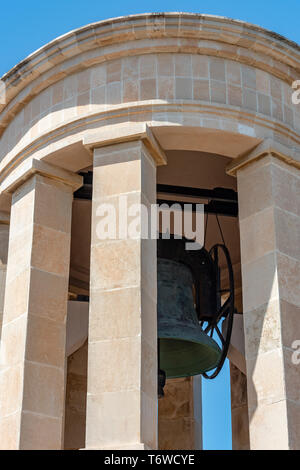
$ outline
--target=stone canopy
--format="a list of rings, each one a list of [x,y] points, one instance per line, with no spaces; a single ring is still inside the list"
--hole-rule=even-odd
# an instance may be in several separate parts
[[[293,342],[300,338],[299,308],[300,245],[300,105],[293,104],[294,82],[300,79],[300,46],[275,33],[247,23],[218,16],[174,12],[134,15],[97,22],[67,33],[33,53],[0,78],[5,86],[5,103],[0,103],[0,421],[0,449],[177,449],[201,449],[201,378],[178,379],[167,384],[165,401],[157,404],[157,266],[156,243],[152,240],[98,240],[96,234],[97,206],[108,201],[117,209],[117,199],[122,195],[149,206],[157,201],[157,184],[213,189],[220,186],[238,192],[239,217],[224,217],[222,224],[233,262],[236,290],[236,306],[243,320],[239,320],[230,346],[233,448],[242,449],[300,449],[300,395],[299,371],[291,360]],[[86,172],[94,173],[91,200],[77,198],[75,192],[82,186]],[[211,245],[217,242],[217,224],[211,223],[207,239]]]

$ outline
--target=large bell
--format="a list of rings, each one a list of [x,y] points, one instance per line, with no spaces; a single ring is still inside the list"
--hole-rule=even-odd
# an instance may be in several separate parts
[[[188,266],[182,263],[168,259],[158,258],[158,322],[159,354],[159,366],[160,372],[165,371],[167,378],[171,378],[184,377],[196,375],[206,372],[216,367],[221,355],[221,351],[217,343],[202,331],[198,321],[194,305],[193,278],[192,273]]]

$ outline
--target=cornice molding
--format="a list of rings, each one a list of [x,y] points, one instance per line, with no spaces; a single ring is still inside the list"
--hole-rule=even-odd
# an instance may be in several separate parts
[[[277,46],[278,52],[284,53],[288,51],[293,55],[287,61],[291,62],[294,55],[299,63],[300,46],[296,43],[279,34],[253,24],[220,16],[179,12],[167,12],[163,13],[149,13],[125,16],[99,21],[69,32],[55,39],[31,54],[1,77],[5,81],[13,81],[20,76],[22,72],[41,64],[45,58],[52,59],[52,66],[55,61],[53,60],[57,53],[64,54],[64,58],[73,56],[84,50],[88,50],[91,42],[96,42],[98,46],[102,46],[117,42],[116,39],[121,35],[127,34],[127,41],[149,37],[157,38],[162,37],[204,37],[200,32],[210,31],[210,39],[219,39],[219,41],[227,42],[226,33],[231,33],[231,43],[251,49],[251,42],[255,40],[257,45],[256,49],[260,51],[259,42],[265,40],[269,48]]]
[[[160,52],[191,53],[215,56],[240,62],[266,71],[291,84],[300,75],[300,46],[277,34],[247,23],[222,17],[184,13],[153,14],[135,15],[107,20],[92,24],[66,34],[54,40],[29,56],[4,75],[2,79],[5,84],[7,101],[5,105],[0,105],[0,130],[3,131],[13,117],[35,96],[50,85],[55,83],[68,75],[100,63],[126,56]],[[150,40],[143,45],[144,40]]]
[[[63,184],[69,187],[74,192],[82,186],[83,182],[83,177],[62,168],[33,158],[24,162],[18,167],[16,171],[11,173],[2,186],[2,190],[1,193],[6,194],[13,194],[18,187],[26,182],[30,178],[35,175],[39,175]]]
[[[39,152],[39,159],[43,157],[43,148],[47,155],[59,150],[72,143],[81,142],[83,133],[92,134],[97,124],[100,132],[101,126],[109,127],[117,118],[120,124],[135,123],[138,116],[142,114],[150,114],[147,122],[150,127],[165,125],[166,126],[184,126],[184,115],[191,113],[197,115],[202,119],[216,119],[235,122],[251,127],[260,127],[275,133],[284,138],[288,138],[295,147],[300,147],[300,137],[294,130],[285,125],[264,116],[255,114],[243,109],[225,105],[225,106],[199,102],[165,103],[158,100],[156,104],[152,99],[149,103],[145,102],[126,104],[120,104],[117,108],[88,115],[64,123],[46,134],[39,136],[23,148],[15,148],[0,165],[0,186],[25,160],[32,158]],[[166,121],[155,122],[155,112],[166,115]],[[168,121],[168,113],[179,116],[178,121]],[[199,120],[199,127],[205,127]],[[65,138],[68,143],[63,143]],[[58,146],[60,139],[62,143]],[[240,159],[235,159],[236,163]],[[74,138],[70,139],[72,134]],[[241,160],[245,157],[241,156]]]
[[[290,148],[283,145],[279,143],[275,142],[271,139],[266,139],[249,153],[238,158],[233,160],[227,167],[226,170],[227,174],[231,176],[236,176],[238,171],[251,164],[265,157],[273,157],[295,168],[300,169],[300,151],[294,148]]]
[[[145,123],[126,123],[126,124],[107,126],[95,132],[86,135],[83,139],[83,144],[89,152],[93,153],[94,149],[100,148],[113,145],[135,141],[141,141],[145,146],[149,152],[157,166],[163,165],[167,165],[167,157],[154,136],[149,126]]]

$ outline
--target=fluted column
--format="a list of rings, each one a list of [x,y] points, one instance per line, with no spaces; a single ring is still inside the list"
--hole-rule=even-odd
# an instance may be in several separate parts
[[[81,185],[80,177],[56,167],[33,160],[19,169],[17,181],[8,181],[6,190],[12,193],[12,202],[5,298],[1,348],[0,407],[0,448],[5,449],[58,449],[62,448],[63,430],[63,416],[65,393],[65,349],[67,304],[69,269],[71,215],[73,191]]]

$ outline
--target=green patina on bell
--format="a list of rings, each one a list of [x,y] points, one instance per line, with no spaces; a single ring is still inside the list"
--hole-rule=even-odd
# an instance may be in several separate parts
[[[202,331],[198,321],[194,305],[193,284],[193,277],[189,267],[179,262],[167,259],[158,258],[158,334],[160,349],[160,361],[159,368],[165,372],[167,378],[176,378],[197,375],[215,368],[221,356],[221,351],[217,343]]]

